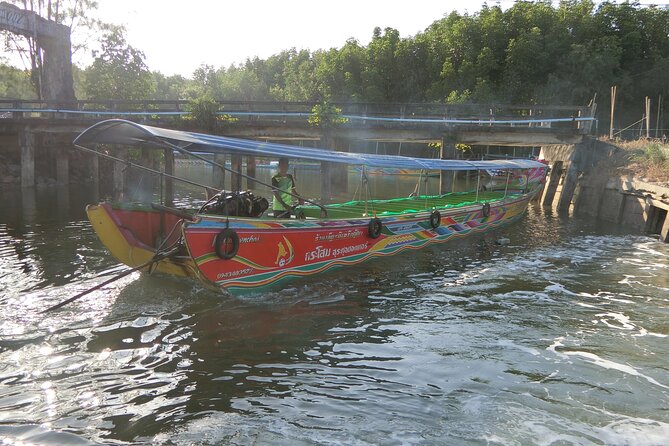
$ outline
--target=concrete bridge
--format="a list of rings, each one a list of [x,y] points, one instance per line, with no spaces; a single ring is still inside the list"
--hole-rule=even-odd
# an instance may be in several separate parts
[[[366,141],[404,143],[441,143],[441,158],[458,158],[459,152],[455,145],[526,147],[578,144],[592,131],[595,106],[550,106],[524,105],[436,104],[405,103],[399,104],[335,103],[346,122],[325,128],[310,125],[308,120],[316,103],[302,102],[253,102],[221,101],[215,128],[205,130],[188,112],[189,101],[73,101],[67,102],[0,100],[0,159],[19,167],[14,172],[20,171],[20,185],[31,188],[40,176],[50,175],[56,183],[65,184],[72,182],[71,167],[78,162],[70,149],[73,138],[87,127],[103,119],[124,118],[144,124],[244,138],[296,141],[316,141],[312,145],[349,152],[354,141]],[[16,175],[5,174],[0,183],[16,182]],[[39,164],[44,162],[47,158],[48,173],[40,172]]]

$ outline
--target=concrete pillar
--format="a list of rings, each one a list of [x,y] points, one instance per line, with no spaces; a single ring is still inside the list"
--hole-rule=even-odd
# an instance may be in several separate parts
[[[28,226],[34,224],[36,220],[37,216],[36,193],[35,188],[28,188],[21,191],[21,221],[23,225]]]
[[[56,196],[57,206],[57,211],[60,219],[64,221],[68,221],[69,217],[70,205],[70,193],[68,185],[60,185],[56,187],[57,192]]]
[[[242,177],[240,174],[242,170],[242,155],[231,155],[231,167],[232,171],[231,176],[231,191],[242,191]]]
[[[322,162],[320,171],[321,175],[321,202],[325,204],[330,202],[332,197],[331,184],[331,167],[329,162]]]
[[[21,187],[33,187],[35,184],[35,135],[32,131],[24,130],[19,132],[19,145],[21,152]]]
[[[96,197],[100,192],[100,188],[99,165],[99,157],[91,154],[89,157],[88,167],[89,171],[89,176],[88,180],[92,180],[95,193]]]
[[[550,174],[547,186],[546,187],[542,205],[548,207],[552,206],[555,194],[557,190],[562,173],[563,163],[562,161],[556,161],[553,165]]]
[[[557,206],[558,212],[568,213],[570,208],[571,202],[575,192],[578,181],[579,171],[575,162],[571,162],[567,170],[563,184],[563,186]]]
[[[246,172],[247,176],[252,178],[256,178],[256,157],[250,155],[246,157]],[[255,189],[257,185],[255,181],[247,179],[247,189]]]
[[[171,178],[165,177],[164,180],[164,202],[166,206],[172,206],[174,201],[174,182]],[[175,160],[173,150],[170,148],[165,148],[164,151],[165,168],[164,169],[165,173],[170,175],[174,175],[175,167]]]
[[[225,187],[225,181],[226,171],[218,166],[213,166],[213,174],[212,183],[214,187],[223,190]],[[214,154],[214,162],[222,166],[225,166],[226,156],[225,154]]]
[[[440,194],[448,193],[453,191],[455,176],[455,171],[446,171],[442,170],[440,173]],[[443,138],[440,153],[440,159],[457,159],[457,150],[455,146],[455,142],[450,138]]]
[[[332,167],[330,162],[321,162],[321,167],[320,171],[321,175],[321,202],[325,204],[330,203],[332,196]],[[328,132],[324,132],[321,136],[320,145],[322,149],[329,150],[334,147],[334,140]]]
[[[112,195],[114,200],[122,201],[125,197],[125,179],[127,166],[118,162],[114,162],[113,166],[112,181]],[[128,149],[117,147],[113,151],[115,157],[122,159],[127,160],[128,156]]]
[[[669,243],[669,215],[666,215],[665,218],[664,223],[660,231],[660,240],[666,243]]]
[[[348,167],[346,164],[336,163],[331,165],[331,181],[332,186],[331,191],[335,196],[341,197],[348,193]],[[340,138],[334,138],[332,149],[344,152],[349,152],[349,147],[348,143]]]
[[[70,183],[69,174],[69,150],[64,146],[59,144],[59,146],[55,149],[56,155],[56,178],[57,184],[62,185],[66,185]]]

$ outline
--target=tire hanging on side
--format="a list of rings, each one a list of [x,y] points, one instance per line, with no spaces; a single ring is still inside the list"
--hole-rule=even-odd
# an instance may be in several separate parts
[[[382,231],[383,226],[381,221],[380,219],[375,217],[370,220],[368,224],[368,234],[370,238],[375,239],[379,237]]]
[[[430,225],[432,229],[435,229],[439,227],[441,222],[441,215],[439,211],[438,210],[434,210],[430,215],[429,220]]]
[[[482,215],[487,218],[490,214],[490,209],[491,211],[490,205],[489,203],[485,203],[482,208]]]
[[[216,253],[221,259],[229,260],[235,257],[239,249],[239,237],[235,231],[229,228],[227,228],[217,234],[214,240],[214,245]]]

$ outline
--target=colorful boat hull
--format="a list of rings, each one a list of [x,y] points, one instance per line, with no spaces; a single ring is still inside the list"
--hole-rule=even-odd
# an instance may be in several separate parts
[[[336,267],[355,265],[373,258],[393,255],[409,250],[419,249],[431,244],[442,243],[472,234],[486,231],[517,219],[523,215],[533,194],[525,194],[498,201],[490,206],[489,211],[479,204],[442,212],[438,227],[433,228],[430,220],[431,212],[404,214],[380,218],[383,228],[377,239],[370,236],[368,226],[371,218],[340,220],[280,220],[226,219],[222,217],[202,216],[195,221],[185,224],[183,231],[188,249],[202,278],[208,282],[234,292],[244,289],[262,287],[287,279],[321,273]],[[239,236],[239,250],[232,259],[222,259],[215,253],[215,237],[225,229],[232,229]]]

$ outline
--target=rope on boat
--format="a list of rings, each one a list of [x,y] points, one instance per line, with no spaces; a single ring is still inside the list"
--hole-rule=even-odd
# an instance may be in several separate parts
[[[167,249],[163,251],[163,247],[173,234],[177,227],[184,222],[182,218],[176,222],[172,229],[160,244],[155,253],[150,260],[138,266],[122,272],[115,276],[100,283],[61,302],[41,311],[42,314],[47,313],[60,308],[91,293],[132,273],[149,267],[149,273],[153,272],[153,267],[160,261],[170,257],[177,253],[182,247],[182,237],[180,237]]]

